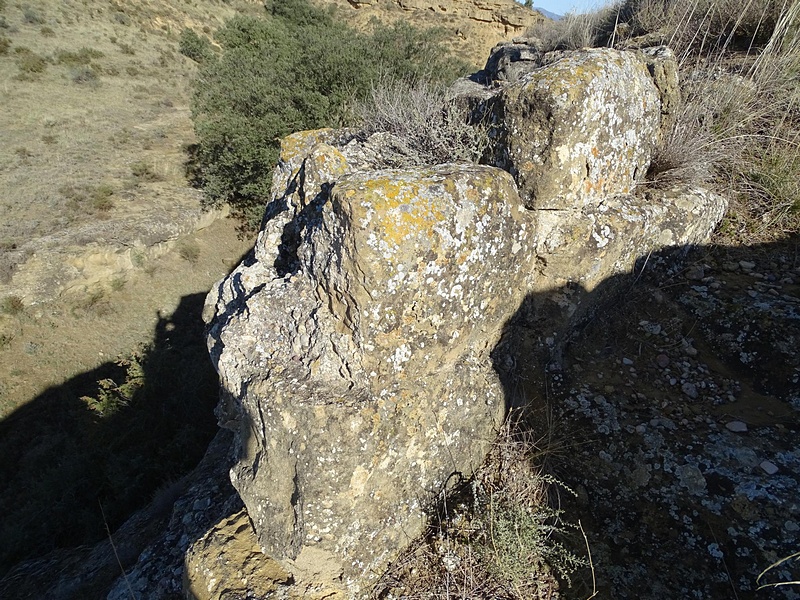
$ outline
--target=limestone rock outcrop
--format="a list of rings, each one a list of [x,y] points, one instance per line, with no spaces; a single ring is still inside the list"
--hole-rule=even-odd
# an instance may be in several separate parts
[[[599,50],[545,54],[501,84],[491,64],[509,66],[514,60],[490,62],[485,72],[456,87],[475,110],[493,120],[487,165],[453,164],[385,170],[364,159],[366,143],[332,130],[297,133],[284,139],[272,196],[254,252],[210,293],[206,305],[210,353],[222,379],[219,423],[235,432],[237,455],[231,478],[246,507],[259,547],[301,582],[308,572],[300,567],[311,554],[351,597],[362,597],[382,571],[425,526],[425,511],[449,482],[468,476],[484,457],[510,400],[492,361],[503,331],[530,295],[570,284],[587,291],[609,276],[630,269],[635,259],[653,249],[703,241],[721,217],[725,201],[704,190],[637,191],[678,98],[672,54],[661,48],[646,52]],[[587,313],[580,293],[537,311],[548,316],[551,330],[568,328]]]
[[[445,41],[461,59],[476,66],[482,65],[491,48],[499,41],[523,35],[530,27],[546,19],[538,12],[525,7],[513,0],[440,0],[433,2],[418,0],[316,0],[316,4],[333,6],[337,8],[342,19],[359,28],[369,28],[373,19],[386,23],[404,22],[419,28],[436,28],[445,31]]]

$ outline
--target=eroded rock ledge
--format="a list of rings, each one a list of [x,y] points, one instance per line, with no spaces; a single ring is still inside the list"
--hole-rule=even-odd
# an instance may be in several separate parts
[[[381,171],[363,145],[329,130],[297,133],[284,140],[270,205],[253,254],[210,292],[206,306],[210,353],[222,379],[221,424],[236,433],[237,463],[230,476],[246,507],[260,547],[301,581],[310,556],[322,565],[343,596],[360,597],[407,544],[424,530],[426,509],[453,476],[467,477],[484,457],[510,400],[491,361],[504,329],[529,295],[570,285],[579,290],[529,314],[546,331],[565,332],[591,308],[581,304],[585,293],[613,274],[631,269],[634,260],[652,249],[702,242],[722,216],[725,201],[707,191],[690,189],[636,193],[678,100],[674,59],[666,48],[623,52],[605,49],[553,54],[517,53],[534,59],[521,66],[506,46],[499,48],[477,81],[461,83],[460,91],[494,121],[493,140],[486,165],[456,164]]]

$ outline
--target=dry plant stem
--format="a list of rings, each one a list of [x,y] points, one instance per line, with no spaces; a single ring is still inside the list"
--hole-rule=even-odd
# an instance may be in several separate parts
[[[793,559],[800,558],[800,552],[798,552],[781,559],[772,564],[762,571],[757,578],[756,582],[759,586],[757,590],[768,588],[772,588],[790,585],[800,585],[800,580],[794,581],[779,582],[766,584],[760,584],[761,579],[770,571]]]
[[[126,572],[121,562],[116,546],[113,541],[113,538],[108,525],[102,505],[98,499],[98,504],[100,508],[104,524],[108,538],[116,559],[121,572],[125,581],[131,600],[136,598]]]

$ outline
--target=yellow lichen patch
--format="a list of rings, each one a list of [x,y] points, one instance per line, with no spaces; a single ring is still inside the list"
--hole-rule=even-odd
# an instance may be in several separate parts
[[[445,215],[436,207],[436,198],[430,192],[426,181],[412,182],[379,178],[371,181],[366,185],[361,200],[362,207],[353,207],[354,211],[363,212],[366,219],[366,212],[373,212],[375,222],[371,226],[378,234],[379,238],[391,247],[399,246],[411,237],[421,235],[431,235],[435,224],[442,220]],[[352,198],[349,189],[346,193],[348,198]]]
[[[286,137],[281,140],[280,160],[286,162],[299,155],[307,155],[316,144],[329,142],[332,129],[326,128],[327,129],[308,130],[294,133]]]

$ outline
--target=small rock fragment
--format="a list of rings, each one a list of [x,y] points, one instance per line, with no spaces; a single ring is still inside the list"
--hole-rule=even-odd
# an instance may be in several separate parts
[[[750,271],[755,268],[755,264],[754,262],[746,261],[743,260],[738,262],[741,269],[746,271]]]
[[[732,421],[727,423],[726,426],[727,429],[733,432],[747,432],[748,428],[746,423],[736,420],[738,421]]]
[[[665,354],[659,354],[656,358],[656,364],[661,368],[665,368],[670,364],[670,360],[668,356]]]
[[[763,471],[769,475],[773,475],[778,472],[778,467],[773,463],[767,460],[763,460],[760,465]]]
[[[690,280],[702,280],[706,274],[702,265],[693,265],[687,269],[686,274],[686,278]]]
[[[634,364],[632,360],[626,357],[625,356],[622,360],[622,363],[627,366],[630,366]]]
[[[696,399],[698,396],[698,392],[694,383],[686,382],[681,386],[681,390],[691,399]]]

